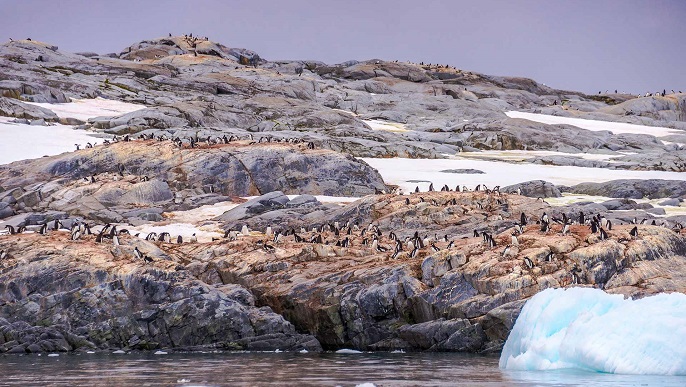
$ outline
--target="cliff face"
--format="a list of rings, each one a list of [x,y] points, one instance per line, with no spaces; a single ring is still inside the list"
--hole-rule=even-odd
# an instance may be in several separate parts
[[[0,288],[0,327],[0,351],[13,353],[123,348],[133,349],[180,348],[205,348],[258,350],[271,349],[297,350],[301,349],[318,350],[320,346],[316,339],[309,335],[297,334],[292,324],[266,307],[257,308],[250,292],[238,285],[209,285],[189,275],[182,264],[173,260],[154,245],[133,237],[121,237],[121,245],[94,243],[94,236],[71,242],[68,232],[54,232],[50,235],[25,234],[0,237],[0,248],[9,254],[1,261]],[[133,256],[134,247],[155,260],[148,265]]]
[[[273,349],[324,348],[447,350],[479,352],[499,350],[526,299],[547,287],[592,286],[634,297],[667,291],[686,291],[686,238],[677,232],[657,226],[638,225],[638,238],[629,236],[630,225],[615,226],[604,241],[585,226],[572,225],[570,234],[562,236],[556,225],[546,234],[535,224],[528,225],[514,246],[510,227],[521,211],[531,214],[550,209],[540,201],[514,195],[493,196],[483,193],[436,192],[411,195],[409,206],[401,196],[373,195],[339,210],[352,224],[372,222],[382,230],[379,245],[390,250],[384,253],[362,242],[375,231],[343,230],[337,237],[332,230],[319,233],[296,231],[305,240],[321,234],[323,243],[296,242],[291,234],[274,243],[260,231],[208,243],[151,243],[122,234],[119,245],[94,243],[94,235],[70,242],[67,232],[54,231],[51,235],[25,234],[0,236],[0,248],[9,253],[2,261],[0,322],[5,326],[3,350],[28,351],[83,348],[132,348],[145,349],[212,345],[223,348]],[[387,236],[391,230],[402,240],[417,230],[426,235],[439,251],[427,246],[411,257],[407,247],[392,259],[393,243]],[[471,236],[473,228],[493,227],[497,248],[489,248],[480,237]],[[455,225],[447,243],[440,234],[431,238],[444,225]],[[147,264],[133,255],[135,247],[155,261]],[[348,247],[335,246],[346,237],[351,241]],[[273,229],[286,231],[288,224],[278,224]],[[530,269],[524,262],[525,256],[533,262]]]

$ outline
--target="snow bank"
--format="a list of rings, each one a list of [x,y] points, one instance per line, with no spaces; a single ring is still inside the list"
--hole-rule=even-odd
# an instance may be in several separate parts
[[[581,288],[566,289],[547,289],[535,295],[525,304],[503,349],[499,362],[500,368],[511,370],[544,370],[572,368],[601,372],[627,374],[686,375],[686,295],[680,293],[662,294],[637,300],[625,300],[622,295],[611,295],[597,289]]]
[[[407,132],[409,131],[404,124],[398,123],[383,120],[375,119],[370,120],[361,120],[364,122],[373,130],[378,130],[394,132]]]
[[[25,103],[45,108],[51,110],[61,118],[73,118],[85,121],[91,118],[102,116],[116,116],[147,108],[143,105],[135,104],[114,100],[111,100],[98,97],[94,99],[72,99],[72,103],[43,103],[25,102]]]
[[[5,164],[16,161],[60,154],[69,151],[74,151],[76,143],[84,145],[88,142],[99,142],[93,133],[81,130],[75,130],[68,126],[56,124],[49,126],[33,126],[25,124],[9,123],[14,118],[0,117],[0,143],[3,144],[0,154],[0,164]]]
[[[570,125],[592,131],[609,131],[615,134],[620,134],[624,133],[631,134],[646,134],[661,137],[672,135],[684,135],[686,132],[684,131],[661,127],[648,126],[614,122],[557,116],[533,113],[514,111],[509,111],[504,114],[511,118],[520,118],[551,125],[562,124]]]
[[[477,184],[485,184],[489,187],[510,185],[532,180],[544,180],[554,184],[570,186],[584,182],[602,182],[619,179],[650,179],[683,180],[685,175],[679,172],[616,170],[570,166],[558,166],[471,159],[458,156],[450,159],[415,159],[393,158],[361,158],[368,164],[378,170],[386,183],[398,185],[407,192],[418,186],[424,191],[428,190],[429,183],[433,182],[435,188],[439,189],[445,184],[454,189],[457,184],[465,185],[472,190]],[[484,174],[461,174],[441,172],[450,169],[475,169],[485,172]]]

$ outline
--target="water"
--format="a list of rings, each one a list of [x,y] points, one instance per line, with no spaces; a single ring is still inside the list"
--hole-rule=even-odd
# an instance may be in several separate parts
[[[148,353],[115,354],[109,353],[81,354],[61,354],[55,357],[32,355],[5,355],[0,358],[0,386],[25,386],[29,385],[52,386],[243,386],[351,386],[370,382],[378,386],[621,386],[686,386],[686,376],[653,376],[619,375],[567,370],[549,371],[503,371],[498,368],[498,356],[477,356],[449,353],[379,353],[345,354],[325,353],[321,354],[279,353],[178,353],[163,355]]]

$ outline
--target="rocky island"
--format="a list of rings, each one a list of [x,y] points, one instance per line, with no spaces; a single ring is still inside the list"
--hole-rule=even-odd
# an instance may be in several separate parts
[[[596,95],[553,89],[529,79],[489,76],[451,66],[375,59],[334,64],[297,60],[269,61],[250,51],[195,37],[174,36],[138,42],[115,54],[67,53],[50,44],[20,39],[0,45],[0,122],[2,130],[67,129],[93,138],[37,158],[24,157],[24,149],[3,149],[12,159],[0,169],[0,352],[20,353],[98,350],[335,350],[500,352],[526,300],[546,288],[590,287],[635,298],[666,292],[686,292],[686,211],[682,203],[686,195],[686,94]],[[538,168],[553,168],[558,181],[538,180]],[[498,174],[487,168],[515,168],[516,173]],[[429,171],[421,169],[428,161],[438,165]]]

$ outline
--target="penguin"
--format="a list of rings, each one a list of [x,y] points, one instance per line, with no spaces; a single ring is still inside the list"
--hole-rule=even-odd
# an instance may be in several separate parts
[[[192,243],[196,243],[197,241],[196,233],[193,233],[191,237],[189,238],[189,242]]]
[[[541,221],[541,226],[540,231],[542,232],[546,232],[546,233],[550,231],[550,227],[549,223],[545,221]]]
[[[526,257],[524,259],[524,263],[529,269],[533,269],[534,265],[532,260],[530,258]]]
[[[406,205],[410,205],[410,200],[409,198],[405,198],[405,203]]]
[[[514,226],[515,232],[519,235],[523,234],[524,229],[523,228],[521,224],[515,224]]]
[[[143,259],[145,263],[149,263],[153,262],[153,259],[147,255],[145,255],[144,254]]]
[[[601,227],[599,230],[600,234],[600,240],[604,240],[608,238],[608,235],[605,230]]]
[[[241,230],[241,234],[244,236],[249,236],[250,234],[250,233],[249,229],[247,225],[243,225],[242,229]]]
[[[638,237],[638,230],[637,226],[634,226],[630,231],[630,233],[629,233],[632,238],[634,238]]]
[[[4,260],[7,256],[7,251],[3,250],[0,250],[0,260]]]
[[[428,191],[431,192],[435,191],[434,190],[434,188],[433,183],[430,183]]]
[[[550,252],[546,255],[545,260],[547,262],[552,262],[553,260],[554,255],[552,251]]]
[[[137,248],[139,247],[135,247],[134,250],[134,254],[135,258],[139,259],[143,259],[143,255],[139,249]]]
[[[14,227],[10,225],[6,225],[5,228],[8,229],[10,235],[12,235],[16,234],[15,228]]]
[[[80,149],[80,144],[75,144],[76,148],[76,151],[79,151]]]
[[[572,279],[572,284],[579,284],[579,279],[578,275],[574,272],[571,273]]]
[[[420,191],[418,186],[417,185],[414,192],[416,193],[419,193]]]
[[[440,249],[435,245],[436,244],[432,242],[430,245],[433,251],[436,252],[440,251]]]
[[[270,226],[269,225],[266,229],[265,234],[266,236],[271,237],[273,234],[272,227]]]
[[[419,249],[417,248],[419,247],[415,247],[410,254],[410,258],[415,258],[417,254]]]
[[[120,245],[119,241],[118,236],[115,235],[112,239],[113,240],[113,244],[114,246],[118,246]]]
[[[516,236],[514,232],[511,236],[511,245],[514,246],[519,246],[519,244],[517,236]]]
[[[541,218],[541,222],[549,223],[549,217],[546,212],[544,212]]]
[[[48,226],[47,222],[40,227],[39,232],[41,235],[45,235],[47,234],[47,230]]]
[[[504,249],[501,255],[504,257],[508,256],[510,252],[511,248],[510,244],[509,246],[508,244]]]
[[[569,225],[568,223],[564,223],[561,232],[562,235],[565,235],[569,233]]]
[[[524,212],[522,212],[520,218],[520,223],[522,227],[527,225],[527,218]]]

